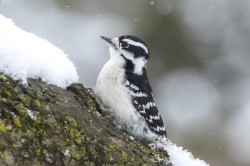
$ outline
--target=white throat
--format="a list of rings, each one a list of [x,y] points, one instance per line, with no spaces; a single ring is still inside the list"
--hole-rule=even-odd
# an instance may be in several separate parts
[[[123,66],[125,62],[124,58],[120,55],[121,53],[114,48],[115,47],[109,46],[110,61],[114,62],[117,66]]]

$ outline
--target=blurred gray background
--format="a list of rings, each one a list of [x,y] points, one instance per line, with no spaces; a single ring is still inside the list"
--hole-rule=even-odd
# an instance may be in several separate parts
[[[196,0],[106,0],[2,0],[0,12],[5,16],[14,20],[17,25],[25,30],[36,34],[41,37],[46,39],[63,50],[75,65],[80,76],[80,82],[89,88],[94,88],[96,78],[103,65],[109,59],[107,45],[100,39],[100,35],[111,37],[127,34],[131,34],[141,38],[150,46],[151,59],[147,66],[149,75],[154,91],[157,104],[166,124],[169,138],[175,143],[191,151],[195,157],[201,158],[213,166],[250,166],[250,54],[250,0],[208,0],[204,1]]]

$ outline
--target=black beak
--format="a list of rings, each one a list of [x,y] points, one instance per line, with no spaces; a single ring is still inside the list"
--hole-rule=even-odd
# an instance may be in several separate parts
[[[103,39],[111,45],[115,47],[115,45],[112,41],[112,39],[107,37],[101,36],[102,40]]]

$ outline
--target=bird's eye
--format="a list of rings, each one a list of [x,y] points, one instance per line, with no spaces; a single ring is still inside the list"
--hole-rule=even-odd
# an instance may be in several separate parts
[[[121,48],[128,48],[130,46],[125,42],[121,42],[120,45]]]

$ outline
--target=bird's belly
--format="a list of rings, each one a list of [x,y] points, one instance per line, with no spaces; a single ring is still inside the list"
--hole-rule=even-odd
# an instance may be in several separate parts
[[[112,113],[116,120],[118,124],[123,125],[121,126],[126,125],[127,127],[136,125],[140,121],[138,118],[138,112],[137,112],[132,104],[131,99],[128,93],[128,89],[123,85],[124,71],[123,69],[114,68],[110,68],[110,66],[107,67],[106,64],[100,73],[98,77],[95,89],[97,96],[101,99],[103,103],[111,108]]]
[[[111,68],[109,67],[108,69],[104,67],[98,77],[95,89],[96,93],[100,98],[103,102],[105,104],[111,108],[114,113],[114,114],[121,115],[128,111],[129,112],[130,112],[132,105],[129,99],[130,99],[128,95],[128,91],[125,86],[121,85],[123,84],[123,80],[122,79],[124,75],[124,71],[121,69],[115,68]]]

